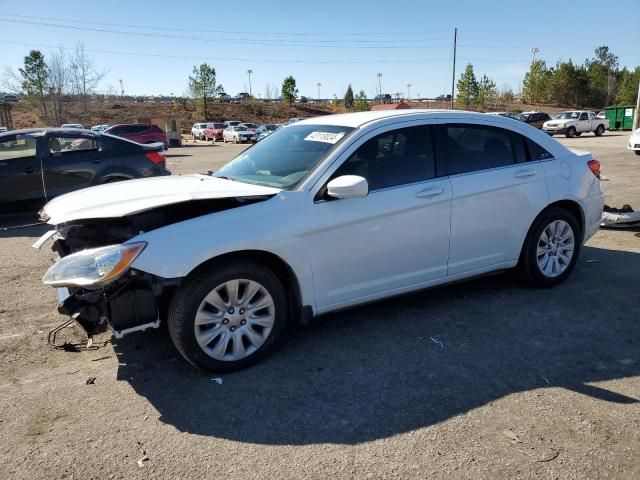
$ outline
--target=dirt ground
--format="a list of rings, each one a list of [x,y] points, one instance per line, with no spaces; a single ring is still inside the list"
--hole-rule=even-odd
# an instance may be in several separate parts
[[[507,273],[422,292],[318,318],[308,329],[293,331],[276,355],[249,370],[222,376],[201,373],[188,366],[172,347],[165,329],[114,340],[102,336],[97,349],[71,353],[47,347],[47,332],[64,319],[55,313],[54,292],[39,282],[53,255],[46,249],[37,252],[30,247],[42,228],[0,231],[0,355],[0,479],[271,478],[465,478],[474,479],[523,478],[566,479],[589,478],[640,479],[640,239],[637,232],[601,230],[583,250],[576,269],[567,282],[549,291],[525,288]],[[570,146],[593,151],[602,164],[608,204],[619,206],[625,202],[640,209],[640,158],[624,149],[627,133],[608,133],[600,139],[590,135],[561,141]],[[229,160],[242,146],[200,143],[169,151],[168,164],[173,173],[206,172]],[[69,339],[77,330],[64,332]]]

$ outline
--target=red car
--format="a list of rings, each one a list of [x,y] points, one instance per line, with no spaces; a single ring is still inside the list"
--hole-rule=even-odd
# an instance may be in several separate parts
[[[150,124],[122,124],[118,125],[115,125],[102,132],[130,140],[141,144],[160,143],[164,143],[165,149],[168,148],[168,141],[165,133],[161,128],[156,125]]]
[[[214,123],[209,125],[203,132],[205,140],[213,140],[214,142],[219,140],[223,140],[223,132],[226,127],[223,123]]]

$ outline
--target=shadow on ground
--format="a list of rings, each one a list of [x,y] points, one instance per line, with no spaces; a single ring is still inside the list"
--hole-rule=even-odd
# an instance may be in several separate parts
[[[114,345],[121,360],[117,378],[128,382],[158,410],[162,421],[184,432],[263,444],[358,443],[395,435],[440,422],[515,392],[554,386],[566,388],[590,397],[595,402],[637,403],[636,399],[586,383],[640,375],[640,327],[638,323],[640,254],[584,247],[577,269],[567,283],[550,290],[534,290],[521,286],[511,274],[503,274],[410,295],[322,317],[306,330],[293,332],[277,353],[251,369],[223,376],[222,386],[211,380],[218,375],[197,372],[180,359],[164,331],[127,337]]]
[[[14,214],[0,214],[0,238],[27,237],[40,237],[48,230],[52,229],[53,227],[44,223],[40,222],[37,213],[25,213]]]

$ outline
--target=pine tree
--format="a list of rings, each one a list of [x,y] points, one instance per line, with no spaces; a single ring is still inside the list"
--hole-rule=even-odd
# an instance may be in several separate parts
[[[484,108],[487,102],[495,99],[497,95],[497,91],[496,87],[495,82],[488,77],[485,73],[478,84],[478,92],[476,100],[476,104],[481,108]]]
[[[197,100],[197,112],[203,116],[205,120],[209,120],[209,115],[208,110],[209,102],[222,90],[216,84],[216,73],[214,68],[205,63],[196,68],[194,65],[193,76],[189,76],[189,89],[191,93]]]
[[[456,102],[461,108],[468,109],[476,102],[478,94],[478,83],[475,76],[472,63],[467,65],[457,84],[458,93],[456,98]]]
[[[28,100],[37,101],[41,106],[43,116],[46,120],[47,114],[46,96],[48,81],[48,68],[45,62],[44,56],[39,50],[31,50],[28,56],[24,57],[24,68],[19,69],[21,77],[21,87],[24,94]]]
[[[354,96],[351,84],[349,84],[344,97],[344,104],[346,109],[349,110],[353,110],[354,106]]]
[[[282,93],[281,91],[282,100],[286,102],[290,105],[294,102],[298,92],[296,85],[296,81],[293,76],[289,76],[284,79],[282,86]]]
[[[366,94],[364,90],[360,90],[355,99],[355,110],[358,111],[368,111],[369,109],[369,102],[368,102]]]

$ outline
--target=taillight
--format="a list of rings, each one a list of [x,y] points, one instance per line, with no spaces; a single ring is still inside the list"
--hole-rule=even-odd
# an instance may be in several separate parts
[[[591,160],[587,162],[589,168],[594,175],[599,179],[601,178],[601,165],[599,161],[595,159]]]
[[[154,163],[160,165],[164,165],[165,163],[165,156],[163,152],[159,152],[155,151],[153,152],[149,152],[145,153],[145,156]]]

